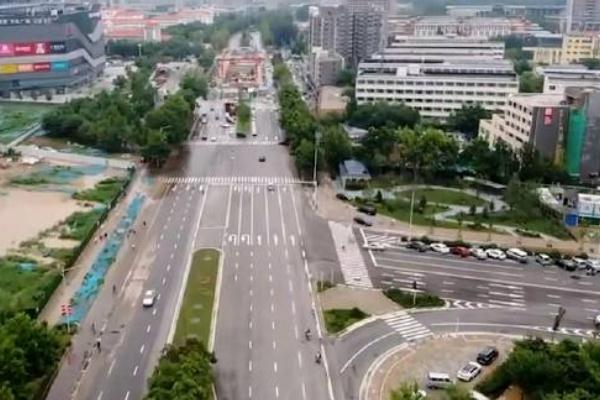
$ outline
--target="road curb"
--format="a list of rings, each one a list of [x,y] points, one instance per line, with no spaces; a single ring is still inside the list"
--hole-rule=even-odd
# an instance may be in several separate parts
[[[220,300],[220,294],[222,282],[222,276],[225,254],[220,248],[211,248],[219,252],[219,261],[217,278],[215,291],[214,293],[213,306],[211,314],[211,323],[209,335],[208,351],[212,352],[214,349],[214,344],[216,332],[216,328],[217,318]],[[208,248],[202,248],[205,249],[210,249]]]

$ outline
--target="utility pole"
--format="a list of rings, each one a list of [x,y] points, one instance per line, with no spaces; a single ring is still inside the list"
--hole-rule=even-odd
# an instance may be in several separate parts
[[[412,227],[413,213],[415,197],[415,188],[413,187],[411,198],[410,208],[409,223],[409,235],[408,239],[409,241],[412,240]]]

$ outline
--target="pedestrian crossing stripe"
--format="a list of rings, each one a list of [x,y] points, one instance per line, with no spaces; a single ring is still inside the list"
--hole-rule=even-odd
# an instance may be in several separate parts
[[[211,184],[215,185],[230,184],[248,184],[267,185],[308,184],[312,185],[313,181],[306,181],[291,177],[276,177],[254,176],[239,176],[235,177],[227,176],[206,176],[202,177],[194,176],[164,176],[159,178],[160,182],[171,184]]]
[[[279,145],[279,141],[269,140],[262,140],[264,141],[256,140],[252,141],[234,140],[228,140],[222,141],[216,140],[218,141],[194,141],[188,142],[188,145],[193,146],[216,146],[220,145],[233,146],[245,146],[249,145],[251,146],[260,145],[264,146]]]
[[[433,336],[433,332],[410,315],[403,311],[395,313],[389,314],[380,317],[387,325],[403,337],[406,341],[413,341],[422,339]]]
[[[341,224],[329,221],[329,225],[335,244],[336,252],[339,260],[342,274],[346,285],[363,288],[373,288],[373,286],[361,253],[356,242],[349,242],[347,238],[352,234],[350,229]]]

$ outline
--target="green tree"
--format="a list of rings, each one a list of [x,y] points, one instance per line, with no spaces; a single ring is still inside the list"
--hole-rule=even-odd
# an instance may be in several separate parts
[[[428,204],[427,199],[425,195],[422,195],[419,200],[417,209],[421,214],[425,213],[427,205]]]
[[[152,165],[159,167],[167,160],[171,150],[167,140],[166,136],[163,132],[156,130],[152,130],[147,137],[147,143],[142,148],[141,153],[144,158]]]
[[[305,22],[308,21],[309,15],[309,5],[302,5],[296,9],[295,16],[296,20],[301,22]]]
[[[390,400],[420,400],[425,397],[419,392],[419,388],[417,384],[413,382],[414,383],[405,383],[401,385],[398,389],[392,391],[390,396]]]
[[[178,400],[183,399],[208,400],[213,398],[212,393],[213,375],[211,365],[212,356],[205,348],[203,343],[195,339],[188,339],[184,345],[167,347],[165,354],[163,355],[149,380],[149,390],[144,400]]]
[[[476,137],[478,133],[480,120],[491,118],[491,112],[482,107],[479,103],[473,105],[463,104],[462,108],[451,113],[448,119],[448,125],[450,128],[466,134],[472,137]]]
[[[420,115],[417,111],[403,104],[391,104],[380,102],[378,103],[370,103],[356,106],[355,110],[348,117],[348,122],[350,125],[360,127],[365,129],[382,127],[387,126],[394,128],[399,127],[414,127],[420,120]]]
[[[336,171],[340,162],[353,157],[352,143],[344,131],[338,124],[334,126],[325,128],[322,133],[321,142],[321,147],[323,151],[326,164],[330,171]]]
[[[308,177],[312,173],[314,162],[314,143],[311,141],[303,138],[297,147],[294,152],[295,161],[298,169],[303,176]]]
[[[524,93],[542,93],[543,89],[543,76],[539,76],[533,72],[529,71],[525,71],[520,75],[519,86],[519,92]]]
[[[457,385],[452,385],[447,388],[446,387],[445,393],[448,400],[470,400],[472,399],[471,395],[469,391],[466,387]]]
[[[355,78],[356,74],[354,70],[347,68],[346,68],[339,71],[336,77],[336,85],[339,86],[348,86],[353,87],[355,83]]]
[[[579,61],[579,63],[585,66],[591,70],[599,70],[600,68],[600,58],[587,58]]]

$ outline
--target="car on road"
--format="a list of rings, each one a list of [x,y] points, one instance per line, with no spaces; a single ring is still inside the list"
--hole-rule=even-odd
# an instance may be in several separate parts
[[[478,364],[486,366],[492,364],[499,355],[498,351],[495,347],[491,346],[487,346],[478,353],[476,360]]]
[[[487,248],[486,253],[488,257],[489,258],[498,260],[502,260],[506,259],[506,255],[503,250],[491,248],[493,249],[488,249]]]
[[[219,116],[217,115],[215,115],[215,120],[218,121],[219,120]]]
[[[217,142],[215,141],[217,140],[215,136],[213,136],[209,139],[213,142]]]
[[[142,303],[143,307],[151,307],[154,305],[156,297],[156,291],[154,290],[146,290],[144,293]]]
[[[594,275],[600,272],[600,260],[596,259],[588,259],[586,262],[586,270],[590,275]]]
[[[368,215],[374,216],[377,212],[377,210],[375,206],[370,204],[365,204],[358,207],[358,211]]]
[[[452,247],[450,252],[453,254],[464,258],[469,256],[471,254],[469,248],[462,246],[455,246],[453,247]]]
[[[528,261],[528,253],[518,248],[509,248],[506,252],[506,256],[511,259],[512,259],[521,263],[527,263]]]
[[[457,372],[457,378],[462,381],[466,382],[470,382],[475,378],[481,373],[482,369],[481,365],[473,361],[469,361],[466,365]]]
[[[594,325],[596,329],[600,330],[600,314],[599,315],[595,315],[597,316],[594,318]]]
[[[363,246],[364,249],[367,250],[383,251],[387,248],[386,247],[384,244],[380,243],[365,243]]]
[[[264,162],[266,161],[266,157],[264,156],[260,156],[258,159],[259,162]]]
[[[488,257],[486,252],[484,249],[476,247],[472,248],[470,250],[471,255],[479,260],[484,260]]]
[[[372,222],[367,218],[359,215],[359,216],[354,217],[354,221],[359,224],[361,225],[368,226],[372,226]]]
[[[410,249],[418,250],[420,252],[425,252],[428,250],[429,246],[425,243],[421,241],[420,241],[413,240],[409,242],[406,247]]]
[[[576,264],[578,269],[586,269],[588,260],[580,257],[571,257],[572,261]]]
[[[573,271],[577,270],[577,263],[572,260],[573,259],[565,258],[561,258],[556,262],[557,266],[567,271]]]
[[[535,258],[535,261],[542,266],[547,266],[552,264],[553,263],[553,259],[548,255],[544,253],[538,253]]]
[[[344,201],[348,201],[349,199],[347,195],[343,193],[337,193],[336,196],[337,199]]]
[[[267,186],[267,190],[270,192],[276,191],[275,190],[275,185],[273,183],[269,183]]]
[[[440,242],[438,242],[430,244],[430,249],[435,252],[437,252],[443,254],[447,254],[450,252],[450,248],[446,245],[445,244]]]

